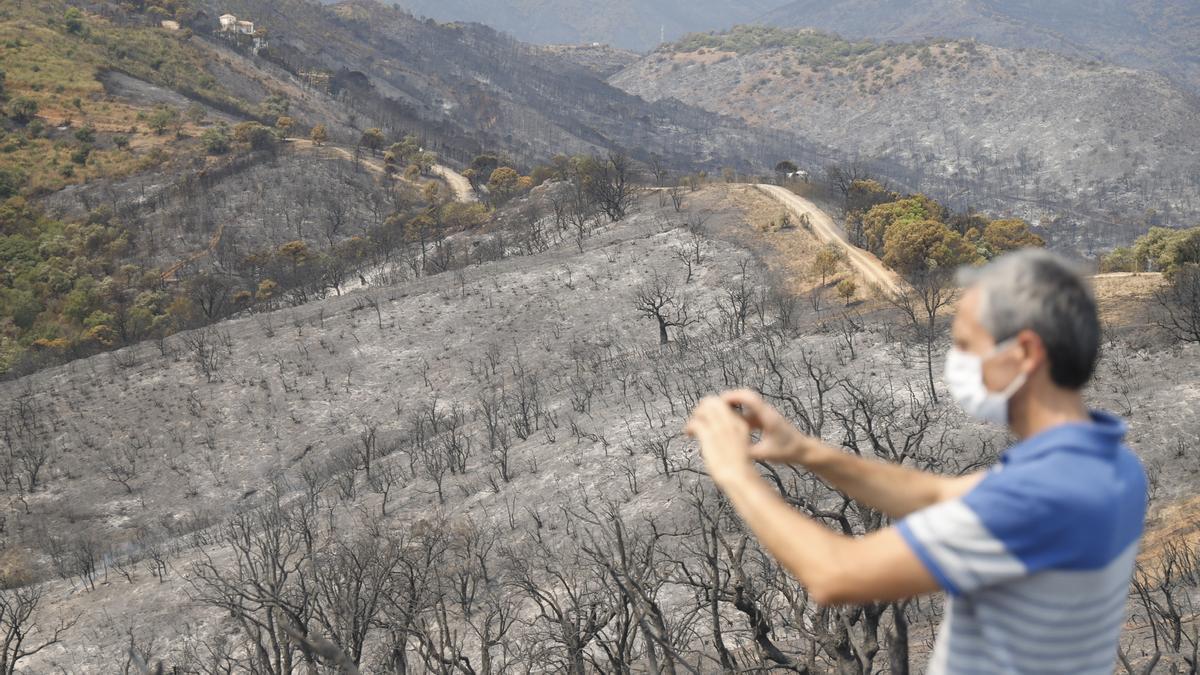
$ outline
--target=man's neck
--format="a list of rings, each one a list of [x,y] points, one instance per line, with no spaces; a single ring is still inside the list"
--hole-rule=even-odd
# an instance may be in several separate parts
[[[1012,418],[1012,431],[1022,440],[1029,438],[1055,426],[1068,423],[1086,422],[1091,420],[1089,411],[1079,391],[1065,389],[1054,386],[1048,386],[1038,390],[1030,391],[1025,399],[1013,401]]]

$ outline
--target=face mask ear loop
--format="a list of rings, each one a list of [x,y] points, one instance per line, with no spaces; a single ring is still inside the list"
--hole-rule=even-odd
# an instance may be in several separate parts
[[[1008,400],[1028,382],[1028,374],[1021,371],[1018,375],[999,395]],[[1015,336],[997,344],[985,360],[992,359],[995,355],[1016,343],[1017,338]]]
[[[1027,383],[1028,379],[1028,375],[1022,371],[1001,394],[1004,398],[1009,399]]]

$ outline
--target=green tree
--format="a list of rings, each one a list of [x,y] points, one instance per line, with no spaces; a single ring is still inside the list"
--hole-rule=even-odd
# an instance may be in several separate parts
[[[1005,219],[988,222],[982,233],[982,241],[987,249],[985,255],[990,257],[999,255],[1006,252],[1028,247],[1045,247],[1045,241],[1038,235],[1031,231],[1029,223],[1020,219]]]
[[[411,163],[417,163],[416,158],[421,151],[421,147],[419,141],[415,135],[407,135],[400,141],[391,145],[388,149],[388,153],[391,162],[400,165],[407,165]]]
[[[1100,269],[1101,273],[1138,272],[1138,263],[1131,247],[1120,247],[1115,249],[1101,259]]]
[[[18,124],[27,124],[36,118],[39,108],[38,103],[33,99],[26,97],[18,97],[10,102],[8,108],[8,117]]]
[[[64,13],[64,25],[68,32],[75,34],[79,34],[83,32],[84,28],[82,11],[75,7],[68,7]]]
[[[328,140],[328,134],[326,125],[322,124],[317,124],[312,129],[310,133],[310,139],[312,143],[318,146],[325,144]]]
[[[405,241],[411,244],[418,244],[420,248],[420,269],[415,271],[422,273],[427,269],[427,244],[437,229],[437,222],[428,213],[422,213],[406,223],[404,230]]]
[[[262,105],[262,109],[266,117],[271,118],[277,118],[287,116],[290,110],[290,102],[284,94],[277,93],[269,95]]]
[[[383,148],[385,140],[382,130],[378,128],[370,128],[363,133],[360,139],[360,145],[369,149],[373,155],[377,154],[379,150]]]
[[[259,284],[255,295],[255,299],[260,302],[268,301],[275,297],[278,291],[278,283],[271,279],[264,279]]]
[[[843,300],[848,307],[853,300],[857,292],[857,285],[854,280],[850,278],[846,278],[839,283],[836,288],[838,296]]]
[[[864,236],[863,215],[877,205],[895,201],[899,199],[899,195],[888,190],[877,181],[866,179],[853,180],[846,185],[844,196],[847,227],[850,242],[857,246],[864,246]]]
[[[1174,229],[1162,227],[1152,227],[1147,233],[1137,239],[1133,248],[1134,255],[1137,260],[1142,271],[1162,271],[1169,263],[1166,254],[1174,239],[1180,231]]]
[[[934,347],[938,337],[937,321],[943,309],[951,303],[955,296],[954,273],[959,266],[976,263],[979,259],[977,252],[960,234],[941,222],[934,220],[910,220],[894,223],[888,230],[885,238],[883,261],[902,276],[906,283],[903,291],[888,298],[891,303],[903,312],[924,344],[929,391],[935,402],[938,397],[933,378]]]
[[[264,150],[273,147],[275,141],[275,137],[271,129],[257,122],[244,122],[234,126],[234,137],[236,141],[245,145],[254,150]]]
[[[194,124],[199,125],[203,123],[207,116],[205,108],[198,103],[194,103],[186,110],[186,118]]]
[[[418,152],[412,156],[411,160],[413,164],[419,167],[422,174],[427,174],[431,171],[433,166],[437,163],[437,155],[432,152]]]
[[[845,209],[847,213],[856,213],[865,212],[875,205],[893,201],[900,198],[898,194],[889,190],[876,180],[865,178],[858,178],[844,183]],[[834,179],[839,182],[845,180],[845,174],[835,172],[838,177]]]
[[[946,221],[949,226],[963,236],[970,236],[971,231],[974,230],[976,236],[983,233],[989,223],[987,218],[973,210],[968,210],[967,212],[953,215]]]
[[[0,166],[0,201],[18,194],[25,184],[27,179],[26,173],[16,166],[8,165],[10,166]]]
[[[499,167],[492,172],[488,184],[488,188],[493,200],[498,203],[503,203],[518,192],[520,176],[517,171],[510,167]]]
[[[1174,235],[1167,239],[1157,259],[1156,265],[1169,279],[1180,269],[1185,266],[1200,263],[1200,227],[1175,231]]]
[[[161,106],[152,111],[147,120],[147,124],[155,134],[161,135],[165,133],[168,128],[177,123],[179,115],[177,111],[172,108]]]
[[[811,269],[812,273],[821,279],[821,287],[825,287],[828,278],[836,273],[845,256],[843,249],[837,243],[830,243],[821,248],[814,258]]]
[[[500,167],[500,160],[495,154],[485,153],[475,157],[471,164],[470,169],[473,170],[480,179],[484,177],[490,177],[495,170]]]
[[[1200,343],[1200,263],[1186,263],[1173,270],[1166,283],[1155,292],[1155,299],[1159,306],[1158,324],[1181,341]]]
[[[207,153],[211,155],[221,155],[225,154],[229,151],[231,140],[226,125],[221,124],[205,130],[200,139],[202,145]]]
[[[941,221],[942,207],[934,201],[923,195],[918,194],[909,197],[873,206],[861,218],[861,245],[878,255],[882,254],[887,233],[895,224],[919,221]]]
[[[92,152],[92,146],[88,144],[84,144],[73,150],[70,156],[73,163],[80,165],[85,165]]]
[[[953,270],[962,265],[976,262],[979,256],[963,237],[940,221],[925,219],[920,220],[901,220],[889,227],[884,239],[883,252],[883,262],[904,277],[919,275],[932,270]]]
[[[479,203],[449,202],[439,208],[439,219],[448,231],[454,232],[469,231],[482,226],[488,221],[488,209]]]

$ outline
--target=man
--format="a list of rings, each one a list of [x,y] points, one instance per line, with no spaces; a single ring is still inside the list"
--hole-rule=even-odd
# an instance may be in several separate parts
[[[1080,392],[1093,373],[1099,350],[1098,314],[1087,283],[1062,260],[1046,251],[1027,250],[1005,255],[980,270],[964,271],[966,287],[952,329],[953,346],[947,358],[945,380],[953,398],[977,419],[1007,425],[1019,439],[989,471],[961,477],[946,477],[860,458],[804,436],[753,392],[734,391],[698,404],[686,432],[698,440],[710,475],[761,542],[821,605],[896,600],[944,589],[949,596],[928,673],[1112,673],[1145,510],[1146,482],[1139,460],[1122,443],[1126,426],[1113,415],[1087,410]],[[855,539],[836,534],[790,508],[755,469],[753,461],[789,463],[805,467],[837,489],[899,521],[894,525]],[[751,445],[750,430],[758,430],[760,441]]]

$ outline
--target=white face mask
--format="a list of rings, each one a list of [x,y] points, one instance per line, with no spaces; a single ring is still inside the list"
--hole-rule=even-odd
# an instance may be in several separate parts
[[[953,399],[971,416],[982,421],[1006,427],[1009,423],[1008,402],[1026,382],[1028,376],[1024,373],[1019,374],[1003,392],[992,392],[987,388],[983,378],[983,363],[1014,343],[1010,340],[997,345],[988,356],[981,356],[953,347],[948,352],[945,365],[944,378]]]

